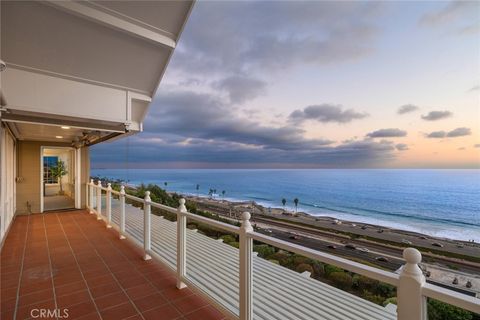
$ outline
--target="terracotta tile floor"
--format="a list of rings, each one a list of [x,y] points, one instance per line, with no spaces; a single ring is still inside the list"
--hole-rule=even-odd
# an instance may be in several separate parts
[[[12,226],[1,253],[1,298],[0,319],[65,319],[68,312],[68,319],[132,319],[193,319],[204,320],[225,318],[222,314],[200,297],[188,289],[178,290],[175,286],[175,275],[166,266],[152,260],[143,262],[141,250],[127,240],[119,240],[116,231],[106,229],[104,224],[97,221],[95,217],[83,211],[66,212],[18,216]],[[40,309],[57,310],[57,314],[46,317],[39,317]]]

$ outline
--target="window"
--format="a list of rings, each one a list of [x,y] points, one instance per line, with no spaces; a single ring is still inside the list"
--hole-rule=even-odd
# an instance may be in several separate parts
[[[44,174],[44,183],[47,184],[57,184],[58,182],[58,178],[57,178],[52,175],[51,168],[56,166],[58,162],[58,157],[56,156],[47,156],[43,158]]]

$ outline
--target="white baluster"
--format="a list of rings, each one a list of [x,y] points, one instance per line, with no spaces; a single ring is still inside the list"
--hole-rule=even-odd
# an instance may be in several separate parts
[[[111,221],[111,214],[112,192],[111,183],[108,183],[107,185],[106,198],[106,210],[107,220],[106,227],[108,228],[112,228]]]
[[[187,210],[185,206],[185,199],[181,198],[179,201],[180,204],[177,210],[177,283],[176,287],[179,289],[182,289],[186,287],[185,283],[182,281],[186,275],[186,221],[187,219],[185,213]]]
[[[94,214],[94,181],[95,180],[91,179],[89,185],[88,183],[88,188],[89,194],[88,192],[89,200],[89,212],[90,214]]]
[[[120,192],[120,236],[119,236],[122,240],[126,238],[124,234],[125,234],[125,188],[122,184]]]
[[[97,199],[96,206],[97,216],[97,220],[101,220],[102,204],[101,197],[102,189],[102,185],[100,180],[98,180],[97,185]]]
[[[253,296],[253,292],[252,288],[253,284],[252,272],[253,266],[252,254],[253,244],[253,239],[247,234],[253,231],[253,228],[249,220],[251,216],[249,212],[244,212],[241,217],[242,221],[239,233],[240,257],[240,273],[239,277],[240,283],[239,287],[240,293],[240,314],[239,320],[251,320],[253,317],[253,306],[252,302]]]
[[[151,260],[151,256],[147,253],[149,253],[151,249],[151,204],[150,191],[146,191],[145,193],[144,204],[144,260]]]
[[[399,283],[397,290],[397,313],[398,320],[427,320],[427,314],[426,299],[422,294],[422,287],[426,281],[421,269],[420,269],[418,265],[421,261],[422,257],[420,252],[416,249],[412,248],[408,248],[403,251],[403,256],[406,262],[400,274]]]

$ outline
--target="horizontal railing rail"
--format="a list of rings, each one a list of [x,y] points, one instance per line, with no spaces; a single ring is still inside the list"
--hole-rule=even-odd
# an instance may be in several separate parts
[[[399,275],[395,273],[386,271],[333,255],[299,245],[279,239],[275,238],[256,232],[252,232],[251,237],[255,240],[268,244],[281,249],[285,250],[325,263],[337,266],[337,267],[383,282],[396,286],[398,285]]]
[[[406,263],[398,274],[359,263],[256,232],[251,225],[249,212],[245,212],[242,216],[241,226],[239,227],[188,212],[185,206],[185,200],[180,198],[180,206],[176,209],[150,200],[150,192],[146,191],[144,199],[126,194],[123,185],[120,191],[113,191],[109,182],[105,188],[99,180],[96,185],[92,179],[87,185],[87,205],[90,213],[96,214],[98,220],[105,220],[107,227],[113,227],[119,231],[120,239],[131,238],[125,231],[125,199],[129,199],[143,204],[143,244],[133,238],[136,244],[143,245],[145,260],[153,258],[164,260],[151,250],[151,206],[176,215],[177,219],[177,241],[176,260],[177,288],[181,289],[187,286],[195,286],[193,281],[186,275],[186,226],[187,218],[215,228],[239,235],[239,314],[234,314],[215,301],[208,297],[211,302],[231,317],[243,320],[251,320],[253,316],[253,283],[252,279],[253,265],[253,240],[257,241],[344,269],[397,287],[397,316],[399,320],[428,320],[426,298],[431,298],[476,313],[480,313],[480,299],[427,283],[419,265],[421,261],[421,254],[417,249],[411,248],[405,249],[403,255]],[[118,226],[112,222],[112,194],[118,196],[120,203],[120,220]],[[102,191],[105,191],[105,208],[106,212],[102,212]],[[192,288],[198,292],[203,292],[201,288]]]

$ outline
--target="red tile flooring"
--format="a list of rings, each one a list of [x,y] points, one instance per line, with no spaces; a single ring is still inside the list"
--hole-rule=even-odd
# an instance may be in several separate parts
[[[118,239],[118,233],[98,222],[94,216],[82,211],[51,213],[17,217],[12,226],[1,253],[1,298],[0,319],[66,319],[66,312],[69,319],[102,319],[106,320],[135,319],[155,320],[170,319],[193,319],[204,320],[225,318],[222,314],[203,299],[187,288],[178,291],[175,286],[175,274],[159,262],[142,260],[142,251],[129,241]],[[40,309],[48,309],[55,312],[48,317],[39,317]]]

